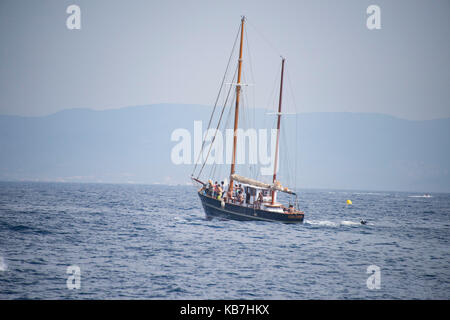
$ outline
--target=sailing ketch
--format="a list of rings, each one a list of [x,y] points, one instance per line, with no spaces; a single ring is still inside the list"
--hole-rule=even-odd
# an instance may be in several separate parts
[[[197,191],[207,218],[215,217],[242,221],[251,220],[274,221],[288,223],[302,223],[304,218],[304,212],[299,209],[296,193],[287,188],[283,188],[277,178],[278,156],[279,147],[282,104],[283,83],[285,59],[282,57],[280,86],[277,117],[277,131],[275,153],[274,170],[271,184],[241,176],[236,173],[236,156],[237,136],[241,88],[244,84],[241,83],[244,28],[245,17],[242,17],[240,28],[240,42],[235,101],[233,145],[232,161],[229,179],[229,185],[228,190],[222,190],[218,194],[213,188],[211,179],[208,184],[201,181],[198,176],[196,177],[191,176],[192,180],[203,186]],[[277,201],[277,192],[283,192],[295,196],[295,202],[287,207]],[[236,192],[235,182],[241,183],[239,192]],[[246,196],[244,200],[242,194],[245,189]],[[211,144],[214,144],[214,137]]]

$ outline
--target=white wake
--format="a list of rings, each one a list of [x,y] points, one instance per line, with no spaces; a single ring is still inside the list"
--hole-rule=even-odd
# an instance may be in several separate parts
[[[305,223],[310,225],[321,226],[330,227],[349,226],[353,226],[362,225],[360,221],[357,222],[353,221],[347,221],[345,220],[340,222],[336,222],[325,220],[317,220],[319,221],[313,220],[306,220]]]

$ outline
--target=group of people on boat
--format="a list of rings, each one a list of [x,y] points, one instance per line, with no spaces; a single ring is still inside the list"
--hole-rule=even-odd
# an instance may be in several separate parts
[[[228,191],[228,185],[223,181],[220,182],[216,181],[214,182],[210,179],[207,184],[203,185],[202,192],[208,196],[220,200],[222,200],[227,203],[232,203],[242,205],[250,206],[255,208],[260,209],[265,202],[270,202],[270,194],[269,190],[257,190],[248,186],[244,188],[241,184],[235,184],[232,191]],[[287,213],[294,213],[295,209],[291,204],[288,208],[282,206],[283,210]]]
[[[217,180],[215,183],[210,179],[204,189],[205,194],[216,199],[221,200],[223,199],[226,202],[230,202],[242,204],[245,198],[245,194],[244,189],[241,184],[235,184],[232,192],[228,190],[228,185],[223,182],[222,180],[219,184]]]

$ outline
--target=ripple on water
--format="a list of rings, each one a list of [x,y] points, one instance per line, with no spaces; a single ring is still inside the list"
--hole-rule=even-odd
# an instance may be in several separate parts
[[[414,298],[448,299],[450,278],[448,247],[450,240],[450,195],[442,195],[425,198],[412,197],[407,193],[339,192],[304,191],[301,198],[306,212],[305,224],[295,225],[261,222],[206,220],[194,188],[186,187],[80,184],[22,183],[1,183],[0,204],[0,299],[39,298],[122,299],[203,299],[207,298],[228,299],[355,299],[409,299]],[[71,265],[81,266],[82,288],[76,293],[66,290],[66,268]],[[382,290],[375,292],[365,287],[368,265],[379,265],[382,273]],[[350,209],[344,203],[350,196],[356,200]],[[367,226],[360,223],[361,217],[368,222]]]

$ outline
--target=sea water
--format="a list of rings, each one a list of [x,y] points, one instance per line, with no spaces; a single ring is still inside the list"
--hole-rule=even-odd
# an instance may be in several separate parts
[[[184,186],[2,182],[0,186],[0,299],[450,299],[450,194],[433,194],[429,197],[423,194],[400,192],[330,191],[304,190],[299,193],[300,206],[305,212],[305,222],[301,224],[286,224],[260,221],[244,222],[206,218],[194,187]],[[370,286],[376,275],[379,286]],[[372,274],[373,265],[380,271]],[[345,204],[349,198],[353,205]]]

